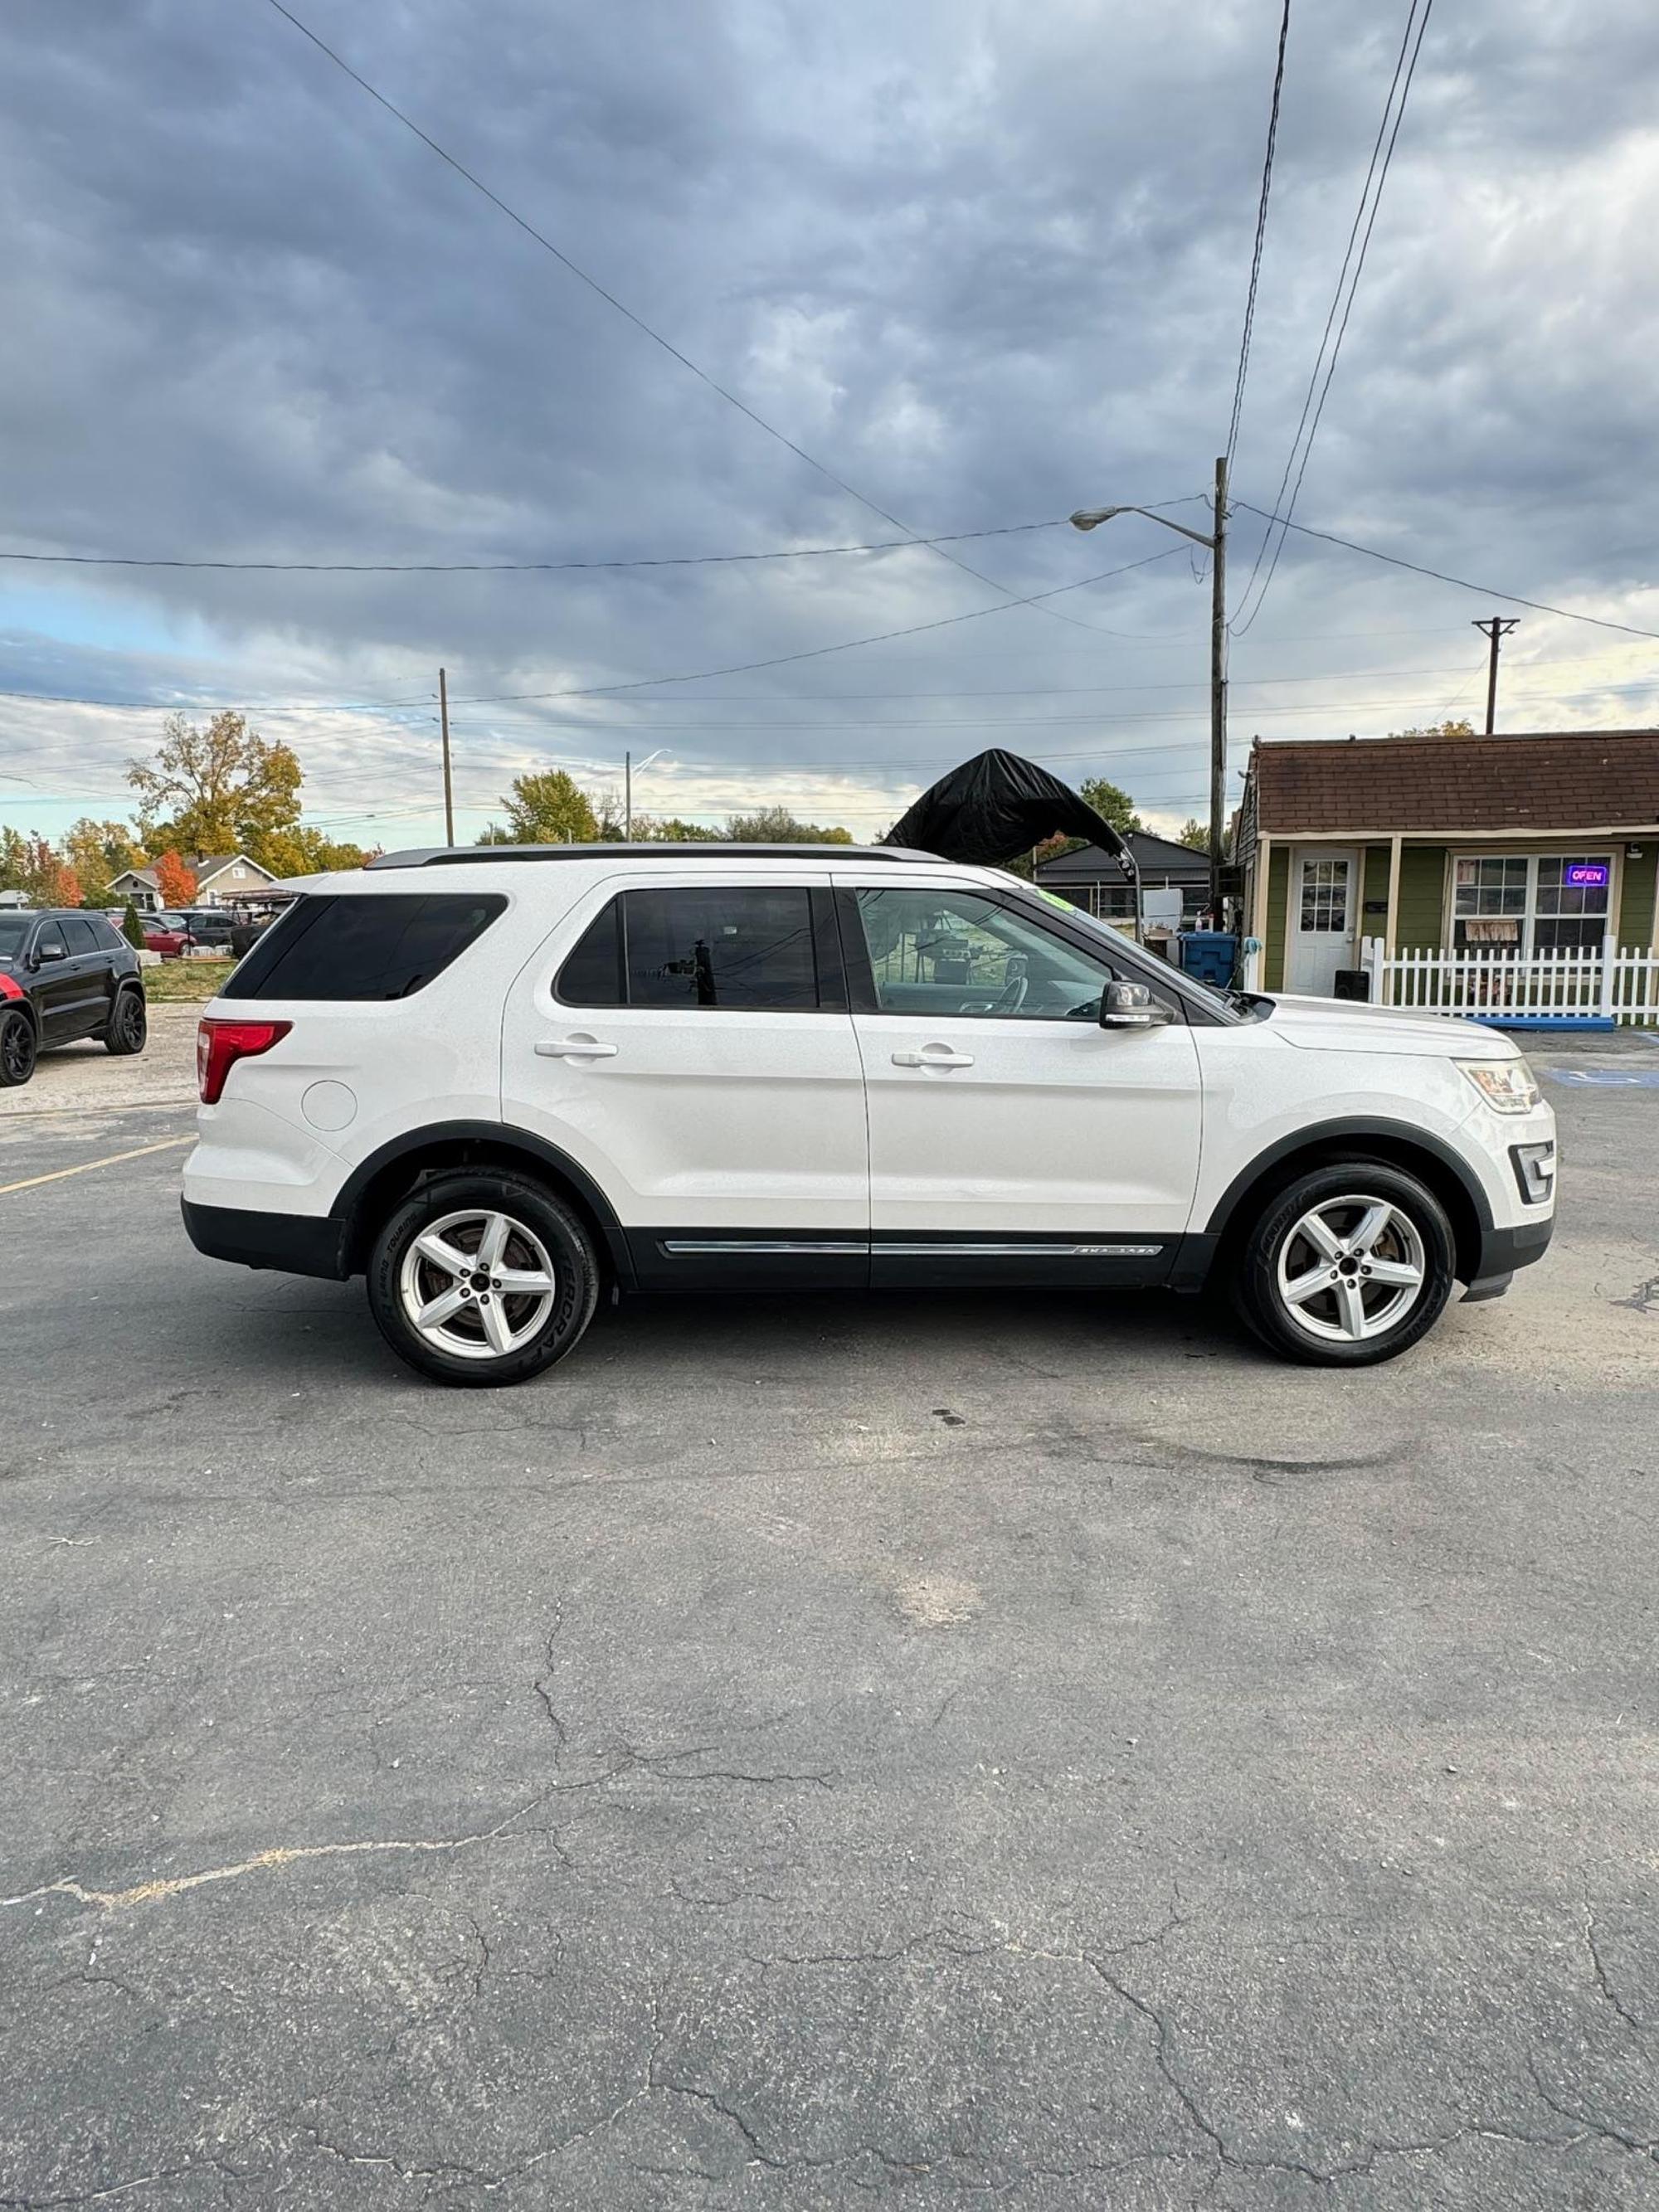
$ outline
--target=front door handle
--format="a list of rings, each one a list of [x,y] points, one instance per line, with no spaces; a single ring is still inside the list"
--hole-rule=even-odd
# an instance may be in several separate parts
[[[932,1044],[914,1051],[900,1051],[891,1054],[892,1063],[897,1066],[909,1068],[947,1068],[968,1066],[974,1064],[973,1055],[958,1052],[947,1046]]]
[[[562,1039],[549,1038],[538,1040],[534,1044],[535,1054],[541,1057],[577,1059],[599,1059],[616,1056],[618,1050],[617,1044],[600,1042],[588,1036],[574,1035]]]

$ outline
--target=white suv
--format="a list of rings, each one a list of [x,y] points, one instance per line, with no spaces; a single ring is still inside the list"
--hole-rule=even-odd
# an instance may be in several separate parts
[[[888,848],[657,846],[422,851],[318,879],[244,959],[201,1023],[199,1140],[184,1171],[184,1221],[198,1250],[246,1265],[340,1279],[365,1273],[374,1316],[392,1349],[427,1376],[465,1385],[523,1381],[574,1347],[602,1291],[1046,1285],[1226,1286],[1260,1337],[1291,1359],[1355,1367],[1399,1354],[1431,1328],[1458,1279],[1473,1298],[1494,1296],[1548,1244],[1555,1199],[1554,1118],[1512,1043],[1486,1028],[1331,1001],[1217,996],[1111,930],[1003,873]]]

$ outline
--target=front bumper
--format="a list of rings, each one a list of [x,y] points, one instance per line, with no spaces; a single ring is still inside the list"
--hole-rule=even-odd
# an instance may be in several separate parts
[[[205,1255],[256,1268],[344,1280],[348,1272],[343,1259],[345,1224],[338,1219],[210,1206],[180,1198],[185,1228],[194,1247]]]
[[[1540,1219],[1527,1220],[1516,1226],[1487,1228],[1482,1231],[1474,1278],[1468,1283],[1464,1294],[1465,1302],[1485,1300],[1502,1296],[1509,1287],[1516,1270],[1541,1260],[1550,1243],[1554,1227],[1553,1211]]]

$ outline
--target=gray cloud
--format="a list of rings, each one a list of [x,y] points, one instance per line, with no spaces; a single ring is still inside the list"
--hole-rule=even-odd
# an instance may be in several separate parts
[[[1276,23],[1271,5],[793,6],[461,9],[452,0],[304,0],[313,26],[593,273],[787,434],[908,523],[960,529],[1063,514],[1080,501],[1196,494],[1225,431]],[[480,560],[735,550],[890,535],[884,526],[720,401],[484,204],[259,1],[136,0],[86,21],[50,0],[18,0],[0,25],[7,544],[26,549],[307,559]],[[1608,0],[1589,38],[1538,0],[1468,0],[1436,15],[1301,508],[1304,518],[1497,585],[1659,629],[1649,518],[1659,21],[1635,0]],[[995,595],[931,554],[770,568],[507,579],[234,576],[0,569],[0,689],[320,704],[267,722],[301,747],[315,816],[430,831],[431,713],[345,714],[343,702],[422,695],[444,659],[458,695],[556,689],[765,658],[987,605]],[[1000,740],[1123,781],[1162,816],[1199,811],[1203,787],[1205,607],[1184,556],[1056,603],[1091,632],[1026,609],[901,642],[639,699],[458,707],[463,796],[482,805],[532,758],[604,764],[665,744],[646,801],[719,812],[752,792],[878,828],[934,764]],[[1268,505],[1305,386],[1404,18],[1350,0],[1296,17],[1237,484]],[[1234,735],[1381,730],[1477,698],[1478,601],[1293,538],[1261,619],[1234,651]],[[1528,616],[1509,661],[1510,725],[1650,719],[1652,653],[1636,641]],[[0,703],[5,767],[100,807],[156,718]],[[1158,548],[1152,526],[1127,520],[1084,542],[1067,532],[959,549],[1009,590],[1032,592]],[[1259,529],[1237,518],[1241,586]]]

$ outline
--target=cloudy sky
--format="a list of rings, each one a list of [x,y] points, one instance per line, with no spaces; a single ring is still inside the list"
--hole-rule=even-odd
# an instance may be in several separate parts
[[[843,544],[1054,522],[1081,503],[1161,502],[1195,527],[1231,410],[1278,29],[1279,0],[641,0],[605,8],[544,0],[295,0],[301,19],[561,251],[782,436],[770,435],[516,228],[263,0],[12,0],[0,18],[3,551],[251,562],[623,562]],[[153,744],[167,708],[237,705],[301,753],[309,819],[392,845],[440,834],[435,670],[448,665],[463,834],[476,835],[515,771],[555,763],[613,785],[631,748],[638,805],[711,817],[763,800],[876,833],[945,766],[992,743],[1121,782],[1163,823],[1204,812],[1208,591],[1177,538],[1129,516],[1085,537],[1061,526],[983,538],[926,548],[753,563],[511,574],[362,575],[0,564],[0,818],[57,833],[76,814],[124,811],[125,759]],[[1659,329],[1659,14],[1648,0],[1437,0],[1297,518],[1502,590],[1659,633],[1659,535],[1652,519]],[[1650,722],[1659,712],[1659,643],[1517,608],[1294,535],[1230,663],[1234,764],[1253,737],[1364,735],[1483,707],[1484,644],[1471,619],[1510,611],[1500,728]],[[1408,0],[1295,0],[1252,362],[1233,480],[1240,500],[1273,508],[1393,73]],[[1234,597],[1242,606],[1263,526],[1234,515]],[[1007,603],[1170,550],[1172,556],[1031,606]],[[794,655],[813,658],[689,682],[644,682]]]

